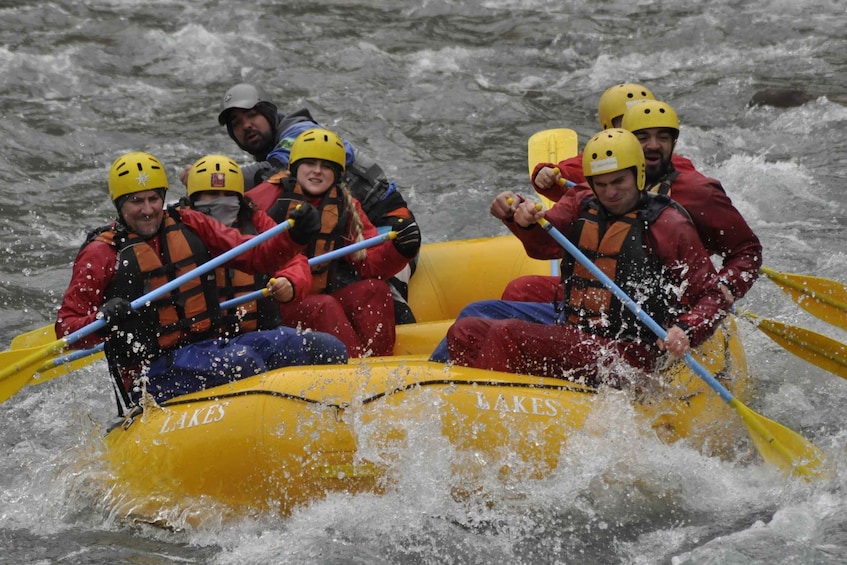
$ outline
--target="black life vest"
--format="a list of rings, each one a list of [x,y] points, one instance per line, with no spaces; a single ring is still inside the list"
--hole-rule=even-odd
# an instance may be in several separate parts
[[[659,259],[647,253],[644,240],[645,233],[663,210],[672,204],[668,197],[645,194],[643,203],[635,210],[621,216],[612,216],[590,195],[581,202],[581,211],[573,237],[578,241],[577,247],[647,313],[662,326],[674,315],[667,289],[668,280]],[[614,339],[653,341],[652,333],[639,322],[619,299],[568,253],[562,261],[562,275],[564,287],[563,312],[568,322],[590,333]]]

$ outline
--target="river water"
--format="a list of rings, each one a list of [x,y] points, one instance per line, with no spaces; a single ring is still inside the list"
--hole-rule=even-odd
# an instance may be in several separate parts
[[[578,131],[582,143],[597,130],[596,99],[607,86],[621,81],[641,81],[677,109],[684,124],[678,149],[706,174],[719,178],[764,244],[766,266],[847,282],[847,256],[844,252],[847,164],[847,7],[837,0],[594,1],[555,0],[320,0],[284,2],[168,0],[0,0],[0,344],[53,320],[84,233],[113,216],[106,188],[107,167],[123,151],[148,150],[168,165],[172,200],[182,194],[176,171],[205,153],[225,153],[244,159],[216,122],[218,100],[230,85],[244,80],[262,83],[286,111],[305,106],[321,121],[376,158],[397,182],[417,216],[427,242],[505,233],[487,213],[490,198],[503,189],[527,191],[526,139],[537,130],[564,126]],[[385,496],[330,497],[286,518],[260,516],[171,530],[129,524],[97,494],[98,469],[89,464],[100,433],[116,412],[105,368],[99,363],[22,392],[0,406],[0,562],[9,563],[574,563],[754,563],[847,563],[846,381],[795,358],[748,324],[740,326],[758,391],[750,407],[813,440],[837,466],[832,480],[809,484],[785,479],[765,465],[711,460],[682,445],[669,446],[640,433],[627,404],[613,395],[599,403],[594,418],[614,431],[576,444],[559,472],[549,480],[526,484],[520,497],[489,507],[470,507],[453,499],[438,477],[449,455],[433,449],[427,464],[416,466]],[[846,341],[844,333],[803,312],[772,283],[762,279],[739,306]],[[792,89],[803,94],[795,104],[750,106],[753,96],[767,89]]]

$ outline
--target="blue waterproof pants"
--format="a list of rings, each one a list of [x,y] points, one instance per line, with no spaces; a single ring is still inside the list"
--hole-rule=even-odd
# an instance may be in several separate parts
[[[335,337],[324,332],[302,331],[282,326],[275,329],[249,332],[230,338],[216,338],[187,345],[158,358],[149,364],[147,390],[159,403],[173,397],[221,385],[277,368],[298,365],[312,365],[346,363],[348,358],[346,347]],[[141,395],[141,386],[135,385],[130,393],[131,400],[137,403]]]

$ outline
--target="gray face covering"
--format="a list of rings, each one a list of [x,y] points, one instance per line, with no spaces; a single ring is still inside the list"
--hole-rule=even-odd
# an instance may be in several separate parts
[[[238,196],[234,195],[232,196],[225,196],[209,200],[196,202],[193,208],[212,217],[224,224],[230,226],[235,222],[240,208],[240,201]]]

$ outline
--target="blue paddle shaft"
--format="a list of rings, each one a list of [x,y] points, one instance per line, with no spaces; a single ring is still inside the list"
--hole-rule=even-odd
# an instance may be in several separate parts
[[[539,223],[563,248],[575,258],[612,292],[633,314],[662,340],[666,339],[668,333],[645,312],[612,280],[583,254],[580,250],[546,219],[542,218]],[[682,359],[714,390],[720,395],[723,400],[729,403],[734,399],[733,395],[722,385],[698,362],[688,352]]]

